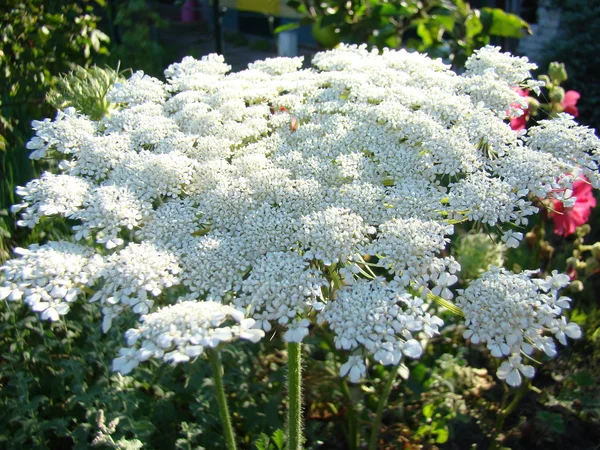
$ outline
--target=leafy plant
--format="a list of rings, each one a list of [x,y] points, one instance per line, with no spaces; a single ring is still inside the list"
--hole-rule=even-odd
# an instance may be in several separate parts
[[[9,205],[15,202],[14,191],[16,186],[24,184],[36,174],[24,147],[25,141],[31,136],[30,125],[31,120],[53,115],[52,106],[45,101],[46,91],[56,83],[59,74],[73,69],[78,65],[88,67],[94,54],[106,54],[108,37],[97,27],[99,19],[94,13],[95,7],[104,5],[103,0],[82,0],[74,2],[49,2],[41,0],[5,0],[0,7],[0,72],[3,78],[0,89],[0,210],[6,210]],[[17,241],[25,239],[11,227],[12,221],[6,221],[2,218],[2,228],[0,261],[5,260],[7,250]]]
[[[165,27],[167,23],[151,6],[146,0],[114,0],[107,3],[104,9],[108,24],[107,32],[111,39],[110,56],[107,60],[108,65],[113,67],[119,64],[123,67],[146,72],[155,76],[160,76],[165,64],[164,58],[165,51],[156,38],[157,29]]]
[[[276,33],[302,25],[313,24],[313,36],[323,47],[330,48],[341,42],[350,43],[368,43],[381,49],[385,47],[396,48],[402,46],[428,53],[433,56],[446,58],[457,68],[462,67],[467,58],[477,49],[490,43],[492,38],[521,38],[524,32],[530,32],[528,24],[516,15],[508,13],[498,8],[473,9],[468,3],[462,0],[426,0],[392,1],[370,0],[329,0],[323,1],[303,0],[289,0],[288,5],[305,16],[297,23],[289,24],[279,27]]]

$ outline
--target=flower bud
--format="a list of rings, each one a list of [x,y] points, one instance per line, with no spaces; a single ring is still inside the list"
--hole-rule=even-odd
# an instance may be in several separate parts
[[[584,287],[582,281],[578,280],[573,280],[569,286],[569,290],[572,292],[579,292],[583,291]]]
[[[582,238],[586,236],[591,233],[591,227],[588,223],[584,223],[577,228],[576,233],[577,231],[577,236]]]
[[[552,86],[551,85],[551,81],[549,76],[544,74],[545,75],[540,75],[538,78],[539,81],[543,81],[545,86],[548,87]]]
[[[594,243],[591,250],[592,255],[595,259],[600,261],[600,241],[595,243]]]
[[[595,258],[591,257],[586,260],[585,265],[585,269],[587,274],[592,274],[597,273],[600,268],[600,263]]]
[[[557,84],[560,84],[568,79],[567,72],[564,63],[553,62],[549,64],[548,74],[552,81]]]
[[[540,102],[536,99],[532,97],[527,97],[527,99],[529,107],[529,112],[531,116],[536,116],[539,110],[540,106]]]
[[[565,94],[565,92],[563,88],[559,86],[554,86],[550,91],[549,96],[552,102],[560,103],[564,100]]]

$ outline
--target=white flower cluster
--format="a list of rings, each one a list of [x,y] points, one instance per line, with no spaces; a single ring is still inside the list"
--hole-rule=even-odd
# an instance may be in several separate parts
[[[552,358],[557,352],[554,340],[547,334],[552,334],[563,345],[567,344],[566,337],[575,338],[581,337],[581,331],[577,324],[567,322],[561,311],[570,307],[570,298],[559,295],[559,290],[570,283],[569,276],[555,272],[544,279],[530,279],[530,273],[515,274],[504,269],[493,267],[458,295],[456,303],[465,312],[467,329],[463,335],[474,343],[485,343],[494,357],[508,357],[508,361],[503,362],[497,373],[498,377],[512,386],[521,385],[521,374],[531,379],[535,372],[532,366],[522,364],[521,354],[531,355],[536,348]]]
[[[42,246],[33,243],[28,249],[18,248],[15,251],[21,258],[8,261],[1,269],[6,281],[0,289],[0,299],[6,299],[12,301],[23,299],[33,311],[39,312],[44,320],[56,321],[61,316],[66,314],[70,308],[69,304],[76,300],[86,286],[93,284],[103,266],[102,258],[94,253],[93,249],[83,246],[66,242],[51,242]]]
[[[137,71],[125,82],[117,82],[110,91],[107,96],[107,100],[113,103],[127,103],[130,105],[137,105],[149,102],[161,103],[165,100],[167,96],[164,85],[158,80],[152,77],[145,75],[143,71]]]
[[[570,115],[562,113],[556,119],[540,121],[539,126],[532,128],[528,133],[526,140],[527,144],[531,149],[549,153],[563,163],[579,168],[590,180],[594,188],[600,188],[600,148],[598,144],[598,138],[592,129],[578,125]]]
[[[304,313],[314,306],[317,310],[322,308],[321,302],[317,300],[322,298],[321,286],[327,285],[326,280],[320,277],[317,271],[308,267],[308,263],[297,254],[293,253],[274,252],[266,255],[255,263],[249,276],[242,284],[242,294],[233,302],[239,307],[248,308],[251,316],[257,319],[261,327],[267,331],[271,329],[270,321],[275,321],[282,325],[286,325],[288,329],[284,337],[289,342],[300,342],[308,333],[309,322]]]
[[[40,219],[45,216],[61,215],[67,217],[76,213],[82,205],[90,188],[88,180],[66,174],[56,175],[46,171],[39,179],[34,179],[24,187],[17,187],[16,192],[24,201],[11,207],[13,213],[21,212],[21,218],[16,224],[20,226],[32,228],[39,223]]]
[[[508,82],[509,84],[516,85],[529,79],[531,70],[537,69],[537,65],[529,62],[528,57],[516,57],[508,53],[502,53],[500,47],[487,46],[475,51],[473,57],[469,58],[465,65],[466,72],[469,76],[478,75],[483,75],[493,71],[499,78]]]
[[[113,360],[113,369],[124,375],[129,373],[142,362],[152,358],[174,363],[186,362],[203,354],[205,348],[215,348],[222,343],[243,339],[256,343],[264,336],[264,331],[253,328],[254,320],[250,318],[245,318],[245,314],[231,306],[210,301],[200,302],[192,300],[161,308],[155,312],[141,317],[139,326],[128,330],[125,334],[127,345],[119,351],[119,356]]]
[[[63,111],[59,111],[54,121],[47,119],[41,121],[33,120],[32,127],[36,132],[35,136],[26,144],[27,149],[34,151],[30,154],[30,159],[41,159],[46,157],[49,151],[54,150],[62,154],[69,154],[76,153],[86,138],[93,136],[96,131],[96,125],[85,117],[78,114],[74,107],[68,107]]]
[[[431,275],[436,276],[440,274],[438,270],[441,262],[442,271],[448,265],[435,255],[444,249],[449,241],[445,236],[453,233],[453,226],[442,222],[426,221],[414,218],[405,220],[399,218],[382,223],[379,227],[378,239],[371,244],[368,253],[379,257],[379,264],[392,272],[397,274],[403,285],[407,285],[412,281],[421,286],[426,284]]]
[[[115,86],[109,97],[118,104],[110,116],[95,123],[69,109],[52,121],[34,122],[36,135],[28,145],[34,158],[59,158],[60,176],[48,173],[17,190],[24,200],[12,210],[21,212],[20,225],[32,227],[56,214],[73,220],[73,238],[90,246],[86,259],[102,258],[102,268],[94,274],[91,300],[99,300],[105,316],[104,327],[123,309],[147,315],[179,298],[197,302],[216,301],[245,308],[264,331],[274,323],[286,328],[285,340],[301,341],[315,319],[334,327],[340,347],[359,352],[358,344],[382,363],[395,363],[402,355],[419,356],[412,332],[424,339],[437,331],[440,319],[429,317],[414,295],[424,298],[432,294],[451,300],[459,264],[443,254],[455,222],[471,220],[499,230],[507,246],[517,246],[523,235],[513,229],[537,211],[527,197],[561,187],[565,192],[573,185],[571,175],[555,180],[556,174],[584,172],[597,186],[598,138],[562,116],[525,134],[511,131],[505,114],[518,99],[511,86],[529,80],[530,63],[486,47],[469,59],[467,73],[458,76],[440,61],[405,51],[370,51],[364,46],[343,46],[314,56],[313,69],[301,70],[301,58],[282,58],[256,62],[246,70],[230,74],[222,56],[210,55],[199,60],[189,57],[165,70],[165,83],[138,72],[128,81]],[[25,257],[6,265],[5,292],[18,299],[19,286],[33,262]],[[52,272],[48,265],[39,265],[36,287],[52,293]],[[353,354],[343,371],[355,379],[364,372],[364,356]],[[369,304],[382,313],[371,314]],[[387,273],[385,283],[376,277]]]
[[[304,258],[311,259],[319,259],[326,265],[340,262],[344,263],[365,244],[368,242],[367,234],[375,234],[375,228],[365,224],[362,217],[347,210],[334,207],[331,207],[323,211],[316,212],[302,218],[303,229],[300,233],[299,240],[307,250]]]
[[[338,349],[354,350],[360,347],[373,356],[375,360],[385,365],[398,365],[404,356],[419,358],[422,353],[421,343],[412,335],[422,331],[428,337],[432,337],[443,323],[441,319],[426,312],[427,308],[422,299],[406,292],[399,286],[392,284],[388,285],[378,279],[371,281],[362,279],[337,291],[334,300],[326,305],[319,317],[319,321],[328,323],[336,335],[335,344]],[[364,358],[353,357],[341,369],[342,376],[349,372],[351,382],[357,382],[365,373]]]
[[[97,288],[96,292],[89,301],[101,301],[104,317],[103,328],[105,332],[111,327],[112,319],[126,307],[131,307],[135,313],[146,314],[154,304],[152,297],[157,297],[167,288],[179,283],[178,274],[180,270],[174,255],[159,249],[150,243],[129,243],[126,247],[108,256],[99,274],[105,282]]]

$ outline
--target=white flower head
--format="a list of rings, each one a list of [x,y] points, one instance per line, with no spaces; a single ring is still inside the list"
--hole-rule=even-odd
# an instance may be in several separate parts
[[[555,272],[544,280],[531,279],[528,273],[515,274],[506,270],[493,267],[463,291],[455,302],[465,312],[467,328],[463,336],[475,343],[485,343],[494,357],[508,357],[509,361],[503,363],[498,373],[499,378],[505,379],[512,387],[521,383],[519,371],[530,379],[533,375],[533,366],[520,366],[520,353],[531,354],[536,348],[552,358],[557,352],[554,340],[545,334],[548,330],[554,334],[558,341],[566,346],[566,337],[577,338],[581,337],[581,331],[575,323],[567,323],[558,304],[569,307],[565,297],[557,298],[559,289],[568,284],[568,277]]]
[[[442,324],[441,319],[426,313],[426,306],[420,298],[413,297],[396,286],[385,285],[381,280],[369,281],[360,278],[350,286],[345,286],[337,292],[335,301],[328,303],[318,316],[318,321],[328,323],[335,334],[334,341],[337,349],[354,350],[362,347],[372,355],[375,360],[385,365],[398,365],[404,356],[419,358],[422,353],[422,345],[412,335],[426,330],[426,335],[431,336],[437,332],[437,327]],[[350,375],[363,374],[359,370],[362,364]],[[352,365],[356,365],[356,357],[351,357]],[[350,366],[346,365],[346,372],[350,371]]]
[[[242,339],[257,343],[264,335],[264,331],[254,328],[255,321],[245,317],[245,313],[236,309],[231,306],[209,301],[200,302],[188,300],[162,308],[153,313],[141,316],[139,325],[125,333],[128,347],[120,349],[120,356],[113,361],[113,369],[125,376],[142,362],[154,357],[175,364],[189,361],[203,354],[206,348],[217,348],[220,344]]]
[[[227,326],[215,325],[199,344],[182,314],[212,302],[245,310],[259,331],[281,326],[284,340],[298,343],[307,337],[315,320],[333,328],[337,348],[353,352],[343,371],[354,381],[365,375],[365,356],[385,364],[398,364],[406,357],[419,358],[425,341],[437,333],[443,324],[422,300],[432,295],[452,300],[460,266],[446,251],[456,222],[472,222],[493,228],[507,246],[516,247],[523,237],[517,230],[537,211],[529,197],[553,195],[570,205],[573,179],[583,173],[599,188],[600,144],[594,133],[563,114],[520,134],[509,128],[506,113],[514,102],[523,102],[511,88],[518,83],[531,84],[532,63],[485,46],[468,59],[465,74],[456,74],[444,63],[421,54],[344,44],[315,56],[312,69],[301,69],[301,58],[279,58],[256,62],[234,74],[221,56],[187,57],[165,69],[165,83],[139,72],[113,88],[109,98],[117,103],[109,118],[94,122],[69,108],[55,118],[32,123],[37,135],[28,143],[33,158],[60,157],[60,175],[46,173],[16,191],[23,199],[12,210],[20,213],[18,225],[34,228],[58,215],[67,219],[77,245],[71,250],[62,242],[22,251],[21,257],[5,264],[0,296],[11,301],[23,300],[48,320],[57,320],[86,286],[102,309],[104,330],[126,309],[166,331],[145,340],[138,331],[127,332],[128,346],[115,361],[115,367],[127,372],[150,356],[177,363],[199,356],[204,348],[238,337],[254,339],[254,327],[238,321],[239,335]],[[487,345],[494,356],[509,357],[538,350],[554,356],[556,343],[580,336],[579,329],[561,318],[570,301],[557,292],[568,282],[559,273],[538,281],[494,268],[466,288],[456,300],[467,316],[467,338]],[[179,309],[161,309],[173,296],[186,300]],[[530,374],[513,359],[516,374]],[[516,383],[513,369],[502,372]]]
[[[6,281],[0,289],[0,299],[7,299],[13,301],[23,299],[33,311],[39,312],[43,320],[57,321],[59,317],[68,313],[70,304],[83,294],[83,288],[93,283],[97,278],[103,266],[102,258],[94,253],[93,249],[73,243],[59,241],[49,243],[42,246],[35,244],[31,245],[28,249],[18,248],[14,251],[21,257],[8,261],[1,269]]]

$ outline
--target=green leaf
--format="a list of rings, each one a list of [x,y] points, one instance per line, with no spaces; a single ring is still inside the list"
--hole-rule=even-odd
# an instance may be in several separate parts
[[[260,437],[254,443],[256,450],[268,450],[269,448],[269,440],[268,436],[264,433],[261,433]]]
[[[285,433],[280,429],[278,429],[273,433],[272,438],[273,442],[277,445],[278,449],[282,450],[284,448],[285,440]]]
[[[577,385],[581,387],[587,387],[592,386],[595,384],[595,380],[592,376],[588,370],[586,370],[579,372],[580,373],[570,375],[570,378],[574,380]]]
[[[566,430],[563,418],[560,414],[547,411],[540,411],[536,414],[536,418],[546,423],[552,432],[560,434],[564,434]]]
[[[374,15],[385,16],[383,17],[400,16],[409,16],[415,14],[417,10],[416,8],[412,8],[399,4],[395,4],[385,3],[380,5],[373,10]]]
[[[434,411],[434,405],[432,404],[429,404],[425,405],[422,412],[424,417],[428,419],[432,417],[433,417]]]
[[[523,37],[525,29],[530,34],[532,33],[528,23],[519,17],[513,14],[507,13],[501,9],[497,8],[486,8],[481,9],[482,22],[486,25],[488,35],[506,37],[519,38]]]
[[[278,34],[282,32],[288,31],[296,29],[300,27],[300,22],[291,22],[293,23],[288,23],[275,28],[274,33],[274,34]]]
[[[451,16],[447,15],[440,14],[436,14],[436,15],[431,16],[431,20],[436,22],[442,27],[446,30],[451,30],[454,28],[455,22],[455,18]]]
[[[439,444],[442,444],[447,442],[449,437],[449,433],[448,429],[446,427],[442,428],[439,428],[433,432],[437,435],[436,436],[435,442]]]
[[[465,26],[465,33],[467,38],[472,38],[478,34],[483,30],[483,25],[480,19],[479,15],[473,14],[466,19],[464,24]]]
[[[314,23],[314,20],[310,17],[303,17],[297,22],[295,22],[282,25],[276,28],[274,31],[275,34],[296,29],[303,26],[310,25]]]
[[[434,37],[432,31],[428,26],[428,23],[424,20],[419,20],[417,27],[417,33],[422,40],[424,45],[428,47],[432,45],[434,41]]]

